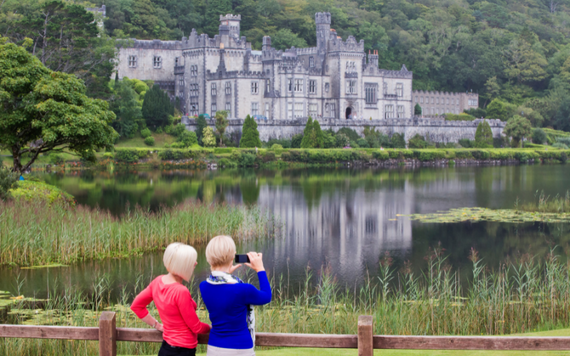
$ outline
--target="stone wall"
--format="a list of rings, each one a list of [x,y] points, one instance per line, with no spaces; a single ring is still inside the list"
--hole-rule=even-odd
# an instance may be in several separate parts
[[[451,121],[413,118],[409,119],[360,120],[331,120],[325,119],[319,120],[322,130],[332,129],[336,132],[344,127],[353,129],[362,135],[365,126],[375,127],[379,131],[390,136],[395,133],[404,134],[407,141],[418,133],[433,142],[457,142],[461,139],[467,139],[474,140],[477,126],[484,119],[477,119],[473,121]],[[261,140],[266,141],[272,138],[283,139],[288,139],[295,135],[303,132],[307,119],[295,120],[261,120],[257,122]],[[499,120],[486,120],[490,126],[494,137],[499,137],[502,133],[506,123]],[[230,123],[226,131],[228,135],[234,132],[241,132],[244,119],[229,119]],[[196,131],[196,119],[184,117],[182,121],[188,130]],[[215,130],[214,120],[210,119],[206,122]]]

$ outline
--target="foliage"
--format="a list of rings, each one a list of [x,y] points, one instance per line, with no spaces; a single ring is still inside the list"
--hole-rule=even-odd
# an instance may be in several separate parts
[[[152,135],[151,131],[147,128],[146,128],[142,130],[141,131],[141,137],[144,138],[150,137]]]
[[[177,142],[183,143],[185,148],[186,147],[190,147],[197,144],[198,143],[197,138],[195,132],[184,130],[183,132],[179,134],[177,138]]]
[[[404,134],[394,133],[391,138],[390,140],[391,144],[391,147],[396,148],[406,148],[406,145],[405,138]]]
[[[416,103],[416,105],[414,107],[414,115],[418,116],[422,115],[422,109],[420,105],[418,104],[420,103]]]
[[[45,202],[49,205],[54,204],[61,204],[65,206],[75,206],[75,201],[73,196],[54,186],[41,182],[26,180],[18,182],[17,187],[13,187],[11,192],[15,200],[21,201],[21,200]]]
[[[351,141],[357,141],[357,140],[362,137],[354,130],[347,127],[343,127],[337,131],[337,134],[343,134]]]
[[[216,145],[216,140],[213,129],[210,127],[206,127],[203,132],[203,139],[202,137],[204,147],[215,147]]]
[[[186,131],[187,131],[185,126],[181,124],[180,124],[173,126],[174,127],[170,130],[170,134],[175,137],[178,137]]]
[[[155,128],[168,125],[169,123],[169,116],[174,114],[174,108],[167,93],[162,90],[159,85],[155,85],[145,94],[142,109],[142,115],[149,127]]]
[[[146,150],[140,149],[142,150],[132,149],[117,149],[115,152],[115,161],[119,163],[136,163],[141,159],[149,157],[149,152]]]
[[[534,128],[532,132],[532,141],[533,143],[542,145],[543,144],[546,142],[546,134],[543,129],[538,128]]]
[[[10,199],[12,196],[10,190],[18,187],[18,178],[19,178],[18,174],[11,172],[7,169],[0,167],[0,201],[4,201]]]
[[[3,109],[0,113],[0,148],[7,149],[13,154],[13,170],[20,172],[26,171],[35,161],[39,154],[49,152],[56,148],[66,148],[85,157],[93,157],[94,148],[111,148],[115,139],[118,135],[109,124],[115,119],[114,113],[108,110],[108,103],[101,100],[88,98],[85,94],[86,88],[82,81],[70,74],[49,71],[38,59],[27,53],[25,49],[12,44],[0,45],[0,105]],[[27,164],[22,164],[21,157],[28,153],[32,155]]]
[[[471,148],[476,147],[475,144],[476,143],[472,140],[466,139],[459,139],[458,143],[463,147],[466,148]]]
[[[471,108],[469,109],[464,111],[464,113],[465,113],[476,118],[486,118],[487,116],[487,110],[482,108]]]
[[[343,148],[341,147],[346,147],[350,145],[350,143],[349,139],[344,133],[340,132],[336,134],[336,147]]]
[[[155,139],[151,136],[144,138],[144,143],[148,146],[154,146],[155,144]]]
[[[49,160],[50,164],[55,165],[60,165],[64,163],[64,159],[61,154],[58,154],[54,152],[51,152],[49,156]]]
[[[520,140],[530,136],[532,132],[532,128],[531,124],[527,119],[517,115],[508,120],[503,132],[507,137],[512,137],[514,147],[519,147]]]
[[[374,127],[365,126],[363,132],[364,137],[366,142],[362,142],[360,138],[356,141],[359,146],[362,147],[378,148],[383,147],[391,147],[392,145],[390,138],[386,135],[379,131],[376,131]]]
[[[487,121],[483,121],[478,124],[475,136],[475,147],[482,148],[488,148],[493,147],[493,134],[491,129]]]
[[[470,115],[466,113],[454,114],[449,113],[445,114],[445,120],[450,121],[471,121],[475,120],[475,117]]]
[[[137,100],[137,92],[129,84],[128,80],[129,79],[115,83],[113,92],[114,94],[110,101],[110,109],[115,113],[116,118],[112,123],[113,128],[118,132],[121,137],[126,138],[133,138],[138,130],[143,124],[141,107]]]
[[[409,148],[426,148],[429,146],[428,142],[426,142],[424,137],[418,134],[417,134],[411,138],[408,143]]]
[[[506,121],[510,119],[514,115],[516,111],[516,107],[513,105],[503,101],[499,99],[493,99],[486,109],[487,111],[487,118],[492,119],[498,119],[502,121]]]
[[[291,148],[299,148],[301,147],[301,143],[303,139],[303,134],[296,134],[292,136],[291,143]]]
[[[324,135],[322,131],[319,123],[316,119],[314,120],[310,117],[309,117],[304,130],[302,139],[300,144],[301,148],[324,148]]]
[[[226,111],[217,111],[215,115],[215,124],[216,130],[220,138],[220,146],[223,146],[223,136],[226,129],[229,124],[229,121],[227,120],[228,112]]]
[[[207,126],[206,120],[203,114],[202,114],[200,115],[199,115],[196,121],[196,135],[198,140],[198,144],[203,146],[203,141],[202,143],[203,136],[203,132],[204,130]]]
[[[242,130],[242,135],[239,147],[244,148],[262,147],[262,145],[257,128],[257,124],[253,118],[249,114],[244,121],[244,124]]]
[[[273,144],[270,149],[276,154],[279,155],[283,152],[283,146],[278,144]]]

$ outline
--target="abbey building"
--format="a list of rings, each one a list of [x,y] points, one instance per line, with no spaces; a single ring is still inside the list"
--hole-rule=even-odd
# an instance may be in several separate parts
[[[219,34],[211,38],[206,34],[197,34],[194,29],[188,38],[183,37],[181,41],[136,40],[129,46],[119,50],[118,76],[148,80],[153,80],[172,95],[180,98],[182,110],[190,117],[204,113],[213,115],[219,110],[227,110],[230,118],[242,119],[251,114],[262,120],[291,120],[311,117],[330,122],[345,120],[373,120],[407,118],[413,117],[412,86],[412,73],[403,65],[400,71],[378,69],[378,53],[365,53],[363,40],[358,42],[352,35],[343,41],[331,27],[331,13],[317,13],[315,17],[318,46],[309,48],[292,48],[282,51],[271,47],[271,37],[264,37],[262,51],[252,50],[251,45],[244,36],[240,36],[241,15],[230,15],[220,16]]]

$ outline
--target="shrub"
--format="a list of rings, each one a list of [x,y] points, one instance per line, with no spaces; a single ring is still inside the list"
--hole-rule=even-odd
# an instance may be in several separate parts
[[[154,146],[155,143],[155,139],[151,136],[144,138],[144,143],[148,146]]]
[[[107,153],[104,153],[103,157],[106,158],[110,159],[114,159],[114,153],[110,152],[105,152]]]
[[[567,152],[562,152],[560,155],[560,160],[562,163],[566,163],[568,159],[568,157],[566,153]]]
[[[173,126],[171,130],[170,129],[170,134],[175,137],[177,137],[184,132],[187,131],[184,125],[179,124],[174,126]]]
[[[231,153],[235,150],[234,149],[226,147],[222,148],[217,147],[219,148],[214,148],[214,154],[224,154]]]
[[[186,146],[184,142],[174,142],[173,144],[172,142],[171,148],[175,148],[179,149],[186,148]]]
[[[546,134],[543,130],[539,128],[535,128],[532,133],[532,141],[533,143],[542,145],[543,144],[546,142]]]
[[[475,159],[480,160],[487,160],[490,158],[490,154],[488,151],[480,150],[473,150],[472,149],[471,154]]]
[[[470,151],[466,150],[458,150],[454,152],[456,153],[455,154],[457,159],[469,159],[473,158],[473,157]]]
[[[57,203],[62,203],[68,205],[75,205],[73,196],[65,192],[54,186],[42,182],[27,180],[26,181],[18,182],[17,188],[13,186],[12,195],[15,199],[23,199],[29,201],[34,201],[38,200],[47,202],[48,204]]]
[[[198,157],[199,153],[191,151],[181,150],[164,150],[159,152],[159,158],[163,161],[183,160]]]
[[[142,130],[141,131],[141,136],[142,138],[146,138],[151,136],[151,132],[150,129],[146,128]]]
[[[226,158],[224,158],[220,160],[219,159],[218,164],[219,166],[225,168],[233,168],[237,167],[237,163],[233,162]]]
[[[248,153],[242,153],[239,157],[238,164],[239,166],[246,167],[250,167],[254,166],[256,157],[255,155]]]
[[[177,138],[177,141],[183,143],[185,147],[189,147],[198,144],[196,133],[192,131],[184,130],[184,132],[180,133]]]
[[[481,148],[485,148],[492,147],[493,143],[493,134],[490,126],[487,121],[483,121],[478,124],[475,136],[475,147]]]
[[[473,148],[474,146],[474,141],[467,139],[460,139],[458,142],[462,147],[467,148]]]
[[[350,141],[349,145],[350,145],[351,148],[360,148],[360,147],[356,141]]]
[[[418,149],[425,148],[429,145],[428,144],[425,140],[424,137],[418,134],[417,134],[410,139],[408,144],[409,148],[414,148]]]
[[[570,147],[570,137],[558,137],[556,140],[557,143],[560,143],[565,145],[569,147]]]
[[[390,154],[388,151],[384,151],[380,150],[379,151],[375,151],[373,152],[373,156],[375,159],[382,160],[387,160],[390,158]]]
[[[351,141],[357,141],[357,140],[362,137],[354,130],[346,127],[344,127],[339,130],[338,130],[337,134],[343,134]]]
[[[406,148],[405,135],[403,134],[394,133],[391,138],[390,140],[391,142],[391,146],[394,148]]]
[[[11,199],[12,195],[11,196],[10,190],[18,187],[18,175],[4,168],[0,168],[0,200],[7,200]]]
[[[272,151],[276,154],[279,155],[283,152],[283,146],[279,144],[273,144],[270,149]]]
[[[205,147],[215,147],[216,145],[216,140],[213,129],[211,127],[208,127],[204,128],[202,140],[204,148]]]
[[[156,130],[157,135],[158,134],[162,134],[163,133],[163,129],[162,127],[158,127]]]
[[[501,148],[503,147],[507,144],[505,140],[505,137],[501,135],[500,137],[494,137],[493,140],[493,147],[496,148]]]
[[[204,130],[207,126],[206,120],[203,114],[199,115],[196,121],[196,132],[195,130],[198,139],[198,143],[203,146],[203,140],[202,142],[203,136],[203,132]]]
[[[359,147],[364,148],[369,148],[370,146],[367,140],[362,138],[361,138],[356,141]]]
[[[148,157],[149,152],[145,150],[127,149],[117,149],[115,153],[115,161],[122,163],[134,163],[139,161],[140,159]]]
[[[276,160],[276,156],[274,152],[266,152],[262,157],[262,161],[265,163],[274,161]]]
[[[336,136],[336,147],[343,148],[341,147],[346,147],[350,145],[350,141],[348,137],[346,135],[342,133],[338,133]]]
[[[257,124],[253,118],[249,115],[245,118],[244,123],[242,130],[242,135],[239,147],[244,148],[262,147],[261,141],[259,137],[259,132],[257,128]]]
[[[568,146],[561,142],[557,142],[552,145],[553,148],[564,149],[568,149]]]
[[[445,114],[445,120],[448,121],[471,121],[475,120],[475,117],[466,113],[455,114],[447,113],[449,114]]]

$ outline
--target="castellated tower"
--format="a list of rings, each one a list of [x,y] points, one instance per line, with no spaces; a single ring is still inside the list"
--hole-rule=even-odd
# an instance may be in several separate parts
[[[319,53],[324,53],[327,49],[327,41],[330,36],[331,14],[327,12],[320,12],[315,14],[316,31],[317,39],[317,46]]]
[[[226,26],[229,31],[229,35],[230,37],[239,39],[240,35],[240,31],[241,15],[236,15],[228,14],[224,16],[220,15],[220,28],[221,30],[223,26]],[[221,32],[220,30],[220,34],[222,34]]]

